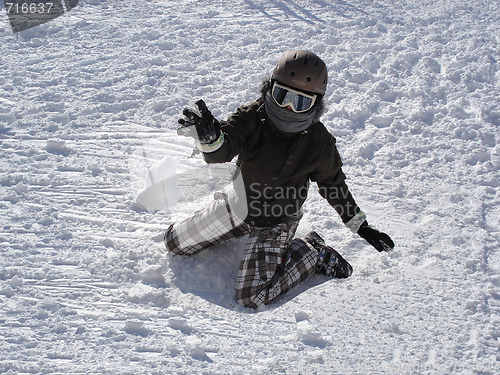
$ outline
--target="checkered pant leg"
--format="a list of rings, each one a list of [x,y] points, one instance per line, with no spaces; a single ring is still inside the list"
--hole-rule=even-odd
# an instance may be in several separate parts
[[[316,249],[301,239],[294,239],[290,245],[285,256],[289,261],[284,268],[284,273],[280,280],[281,294],[285,293],[305,280],[312,274],[315,272],[315,268],[319,255]]]
[[[236,289],[236,298],[237,302],[246,307],[256,308],[262,304],[268,304],[282,293],[281,284],[280,280],[282,276],[280,270],[282,267],[282,257],[292,241],[294,235],[298,225],[298,221],[280,224],[270,227],[252,227],[249,238],[244,250],[244,254],[240,264],[237,280]]]
[[[192,255],[202,250],[249,233],[249,226],[231,214],[225,195],[221,194],[216,194],[214,201],[204,209],[196,212],[189,218],[173,224],[167,231],[165,235],[165,244],[168,251],[175,254],[184,255]]]

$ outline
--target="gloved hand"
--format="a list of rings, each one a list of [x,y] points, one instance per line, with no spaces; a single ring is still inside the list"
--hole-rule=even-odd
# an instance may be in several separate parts
[[[216,120],[208,109],[203,100],[198,100],[195,104],[195,108],[185,108],[183,111],[184,118],[178,120],[179,126],[176,132],[180,135],[193,137],[202,144],[210,144],[218,140],[221,133],[221,128],[220,123]]]
[[[380,252],[385,251],[390,251],[394,249],[394,243],[388,235],[384,233],[380,232],[374,228],[369,226],[366,219],[361,225],[357,232],[357,233],[369,243],[376,249]]]

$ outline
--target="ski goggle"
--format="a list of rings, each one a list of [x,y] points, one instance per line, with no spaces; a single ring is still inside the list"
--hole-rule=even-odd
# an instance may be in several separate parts
[[[312,108],[315,102],[317,96],[308,94],[298,91],[292,89],[281,85],[276,82],[273,85],[272,91],[271,93],[273,98],[277,105],[283,108],[289,106],[293,111],[298,113],[307,111]]]

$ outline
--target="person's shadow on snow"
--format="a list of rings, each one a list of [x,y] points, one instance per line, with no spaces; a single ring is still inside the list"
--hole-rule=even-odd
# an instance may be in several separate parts
[[[235,288],[238,270],[246,239],[242,237],[200,252],[191,256],[186,256],[167,254],[167,267],[171,278],[170,283],[184,293],[190,293],[227,309],[251,313],[258,311],[273,309],[286,303],[307,290],[331,279],[320,275],[313,275],[292,290],[279,297],[270,304],[255,310],[241,306],[235,300]]]

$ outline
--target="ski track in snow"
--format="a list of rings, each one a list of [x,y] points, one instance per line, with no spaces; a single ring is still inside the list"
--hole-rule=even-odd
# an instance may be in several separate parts
[[[4,11],[0,10],[0,265],[0,373],[319,374],[498,374],[500,283],[500,208],[499,7],[496,1],[343,1],[339,0],[149,1],[139,2],[87,0],[56,21],[13,35]],[[173,257],[163,252],[162,233],[171,221],[187,216],[202,205],[195,199],[170,212],[147,212],[135,203],[147,169],[167,155],[178,158],[183,172],[204,166],[199,156],[191,157],[192,142],[175,134],[175,122],[183,107],[202,97],[218,119],[226,118],[239,105],[255,99],[261,81],[286,49],[309,48],[319,54],[329,66],[328,111],[322,120],[336,136],[351,190],[372,224],[391,234],[397,246],[394,252],[381,255],[345,229],[331,207],[312,188],[298,234],[316,229],[355,266],[352,278],[340,281],[314,276],[275,303],[254,311],[237,306],[232,299],[241,246],[229,243],[190,258]]]

